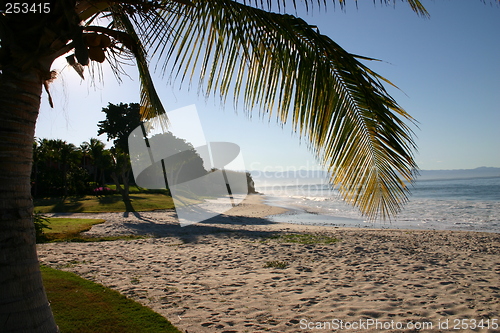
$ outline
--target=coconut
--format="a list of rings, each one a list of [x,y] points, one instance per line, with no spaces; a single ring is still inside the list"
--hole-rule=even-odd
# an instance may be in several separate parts
[[[96,33],[88,33],[84,34],[84,40],[86,45],[90,47],[96,47],[100,45],[101,41],[101,35]]]
[[[103,49],[99,46],[95,47],[90,47],[89,50],[89,58],[94,61],[100,62],[100,63],[104,62],[105,58],[105,54]]]
[[[111,44],[111,40],[109,36],[102,34],[100,40],[100,44],[99,44],[102,48],[106,48],[110,46]]]

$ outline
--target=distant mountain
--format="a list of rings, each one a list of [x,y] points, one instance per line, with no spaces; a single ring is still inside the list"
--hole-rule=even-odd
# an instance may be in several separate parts
[[[445,170],[420,170],[420,175],[419,180],[447,179],[454,179],[475,178],[479,178],[500,177],[500,168],[490,167],[480,167],[473,169],[467,169]]]
[[[450,179],[479,178],[500,177],[500,168],[490,167],[480,167],[473,169],[438,170],[420,170],[418,180]],[[272,179],[277,180],[282,179],[282,180],[299,178],[300,179],[327,179],[328,175],[326,171],[312,170],[302,170],[279,172],[265,172],[264,171],[250,171],[254,179]]]
[[[299,169],[301,170],[277,171],[260,171],[256,170],[251,172],[253,177],[262,178],[283,178],[288,179],[293,178],[291,179],[300,178],[324,178],[328,177],[328,173],[326,171],[318,170],[309,170]]]

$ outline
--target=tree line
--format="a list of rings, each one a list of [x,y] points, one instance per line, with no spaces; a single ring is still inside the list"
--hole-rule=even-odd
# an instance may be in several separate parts
[[[125,104],[121,103],[117,105],[110,103],[102,110],[106,115],[106,119],[98,123],[98,135],[107,134],[107,141],[114,140],[111,148],[107,149],[104,142],[96,138],[92,138],[88,141],[82,143],[79,147],[60,139],[37,139],[33,145],[33,164],[31,180],[33,196],[60,196],[94,194],[102,194],[106,192],[105,185],[112,182],[116,185],[116,190],[122,194],[124,200],[128,200],[129,184],[133,182],[128,152],[127,139],[128,135],[133,129],[141,124],[138,103]]]
[[[112,179],[112,174],[119,172],[120,153],[114,149],[106,149],[105,143],[95,137],[77,146],[60,139],[45,139],[37,139],[33,144],[33,166],[31,180],[33,197],[97,194],[99,188],[104,188]]]
[[[101,195],[108,194],[111,190],[105,186],[110,183],[114,183],[116,189],[122,196],[125,203],[130,202],[129,193],[130,185],[135,184],[131,168],[128,144],[128,137],[133,130],[141,125],[140,114],[140,105],[136,103],[124,104],[110,104],[101,110],[106,114],[106,119],[98,123],[98,135],[106,134],[108,142],[113,140],[113,145],[107,149],[104,142],[96,138],[92,138],[78,146],[59,139],[37,139],[33,144],[33,164],[31,180],[33,197],[88,195]],[[188,178],[197,178],[215,170],[206,170],[203,161],[191,144],[167,132],[159,135],[154,135],[149,139],[152,144],[157,140],[162,140],[156,147],[168,142],[170,153],[183,152],[182,167],[189,172]],[[252,177],[247,172],[248,193],[255,193]],[[206,184],[213,189],[213,184]]]

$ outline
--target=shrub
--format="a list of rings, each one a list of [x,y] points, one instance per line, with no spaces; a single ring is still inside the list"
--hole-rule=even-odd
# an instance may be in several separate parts
[[[44,235],[44,229],[50,229],[52,228],[48,225],[49,221],[49,218],[37,211],[34,214],[33,218],[35,229],[36,237],[36,241],[38,242],[42,240],[45,236]]]
[[[94,189],[93,190],[93,194],[96,196],[100,196],[105,195],[114,194],[116,191],[110,188],[106,187],[98,187]]]

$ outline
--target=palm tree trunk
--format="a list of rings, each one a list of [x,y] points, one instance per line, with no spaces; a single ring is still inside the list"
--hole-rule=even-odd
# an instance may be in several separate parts
[[[115,172],[114,171],[110,174],[112,178],[115,183],[117,189],[121,195],[125,206],[126,212],[135,212],[135,210],[131,202],[130,196],[129,193],[129,182],[127,177],[127,180],[124,176],[124,172],[120,173],[121,177]],[[123,184],[123,188],[120,183],[120,178],[122,178]]]
[[[38,114],[42,89],[42,80],[36,71],[22,72],[17,68],[5,66],[0,72],[0,234],[0,332],[58,332],[44,289],[36,253],[35,234],[33,219],[33,206],[30,190],[30,178],[35,124]]]

